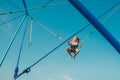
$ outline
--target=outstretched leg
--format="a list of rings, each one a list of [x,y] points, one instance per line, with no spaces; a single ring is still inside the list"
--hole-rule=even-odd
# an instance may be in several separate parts
[[[67,51],[70,56],[70,58],[72,58],[71,49],[72,48],[68,48]]]
[[[79,52],[78,48],[77,50],[76,48],[74,56],[74,61],[76,57],[76,56]]]

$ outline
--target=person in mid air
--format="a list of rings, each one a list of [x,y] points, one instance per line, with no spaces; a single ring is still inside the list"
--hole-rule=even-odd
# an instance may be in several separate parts
[[[74,60],[76,56],[79,52],[78,46],[79,48],[79,46],[82,47],[82,43],[80,41],[79,37],[75,36],[74,36],[73,40],[71,41],[72,42],[68,41],[68,45],[70,45],[70,48],[67,49],[67,51],[70,56],[70,58],[74,57]],[[71,53],[72,53],[73,51],[74,55],[73,57]]]

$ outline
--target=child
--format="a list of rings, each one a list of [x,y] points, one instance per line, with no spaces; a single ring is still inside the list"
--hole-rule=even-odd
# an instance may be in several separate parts
[[[71,59],[73,57],[71,53],[73,52],[74,54],[74,60],[76,56],[79,52],[78,46],[82,47],[82,43],[80,43],[80,40],[76,35],[71,42],[69,40],[68,43],[70,46],[71,47],[67,49],[67,51],[70,56]]]

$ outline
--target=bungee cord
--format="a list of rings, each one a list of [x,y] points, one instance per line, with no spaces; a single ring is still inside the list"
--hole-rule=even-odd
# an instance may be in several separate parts
[[[33,26],[33,22],[37,23],[38,25],[44,29],[55,37],[59,39],[61,41],[63,41],[63,38],[54,32],[46,26],[41,23],[40,22],[29,15],[31,19],[30,22],[30,27],[29,38],[29,42],[28,46],[32,45],[32,32]]]
[[[103,15],[105,15],[107,12],[110,12],[102,21],[101,23],[105,23],[114,13],[120,9],[120,1],[115,4],[114,6],[109,9],[104,13],[99,16],[98,18],[102,17]],[[84,43],[85,40],[87,40],[96,30],[94,27],[92,31],[85,37],[85,39],[82,40],[82,43]],[[112,12],[110,12],[112,10]],[[114,9],[115,8],[115,9]],[[112,9],[113,9],[113,10]]]
[[[41,24],[40,22],[32,18],[31,16],[31,19],[36,22],[38,24],[43,28],[54,36],[57,37],[59,40],[63,41],[62,37],[59,36],[59,35],[56,34],[57,34],[45,26],[45,25]],[[106,11],[105,14],[104,13],[100,15],[98,18],[102,17],[104,15],[106,14],[106,12],[107,12],[113,9],[114,8],[118,5],[118,8],[116,8],[116,10],[114,10],[111,14],[110,13],[108,17],[106,17],[106,19],[105,18],[103,22],[108,19],[107,18],[109,18],[110,17],[110,15],[112,15],[114,12],[117,11],[117,9],[119,9],[120,6],[119,6],[120,1],[115,4],[115,5]],[[87,40],[91,36],[91,34],[93,34],[93,32],[95,32],[97,30],[93,29],[85,38],[84,40],[82,40],[82,43],[84,43],[85,40]],[[32,25],[32,24],[31,24]],[[31,37],[31,36],[30,36]]]
[[[117,7],[116,5],[116,8],[105,18],[102,22],[102,23],[106,22],[106,19],[107,21],[109,17],[110,18],[114,13],[120,9],[120,2]]]
[[[32,35],[33,23],[33,19],[31,19],[30,21],[30,25],[29,38],[29,42],[28,46],[32,45]]]
[[[68,40],[70,39],[82,31],[87,28],[90,24],[87,25],[78,31],[74,34],[64,41],[62,43],[52,50],[47,54],[43,57],[37,61],[35,61],[37,62],[29,67],[30,68],[34,66],[34,65],[40,61],[45,57],[51,53],[56,49],[58,48]],[[104,15],[110,11],[113,7],[112,6],[109,10],[108,9],[106,13],[106,10],[102,15],[102,16],[100,14],[100,16],[96,18],[100,18],[101,17]],[[115,4],[117,7],[118,4],[119,3]],[[94,31],[94,30],[90,33],[92,34]],[[114,5],[114,7],[115,7],[115,6]]]
[[[31,17],[33,21],[37,23],[39,26],[40,24],[40,28],[41,27],[47,31],[54,36],[60,40],[63,40],[61,36],[57,35],[56,33],[51,30],[46,26],[41,23],[32,17]]]

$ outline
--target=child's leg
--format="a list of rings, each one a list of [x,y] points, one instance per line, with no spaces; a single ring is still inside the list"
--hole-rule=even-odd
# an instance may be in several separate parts
[[[72,58],[71,49],[72,48],[68,48],[67,51],[71,58]]]
[[[74,58],[75,60],[76,56],[79,52],[78,48],[77,50],[76,48]]]

